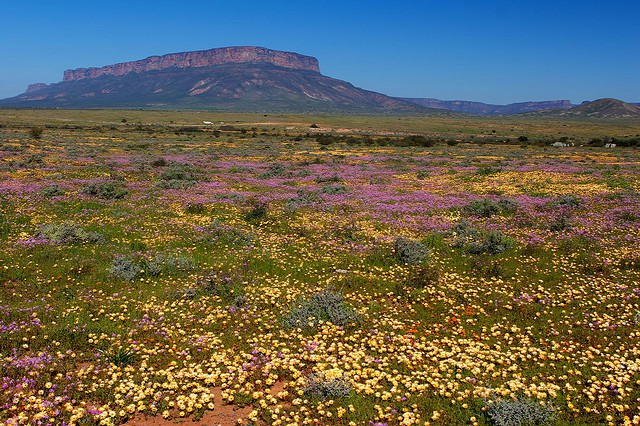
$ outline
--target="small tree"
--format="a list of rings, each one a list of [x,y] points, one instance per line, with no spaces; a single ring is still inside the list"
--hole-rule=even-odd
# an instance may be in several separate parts
[[[43,132],[43,128],[39,127],[33,127],[29,129],[29,135],[34,139],[39,140],[41,137]]]

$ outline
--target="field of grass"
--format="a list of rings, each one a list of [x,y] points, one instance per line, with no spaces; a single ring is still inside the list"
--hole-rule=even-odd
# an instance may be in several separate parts
[[[596,137],[630,138],[640,133],[638,122],[574,122],[514,119],[292,116],[185,112],[0,110],[0,422],[7,424],[124,424],[156,416],[178,423],[227,409],[241,424],[270,425],[559,425],[640,424],[640,149],[578,146]],[[536,144],[565,136],[577,146],[559,148],[521,143],[490,143],[523,135]],[[322,140],[320,134],[343,135]],[[426,143],[407,135],[424,135]]]

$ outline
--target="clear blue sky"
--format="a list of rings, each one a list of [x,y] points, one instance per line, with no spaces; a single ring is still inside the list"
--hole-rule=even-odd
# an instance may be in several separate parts
[[[169,53],[228,46],[251,45],[296,52],[317,57],[323,74],[348,81],[359,87],[395,96],[474,100],[492,103],[506,103],[531,100],[569,99],[575,103],[607,96],[640,103],[640,0],[592,0],[384,1],[282,1],[278,0],[246,1],[148,1],[3,0],[0,14],[0,98],[18,95],[32,82],[60,82],[64,69],[104,65]]]

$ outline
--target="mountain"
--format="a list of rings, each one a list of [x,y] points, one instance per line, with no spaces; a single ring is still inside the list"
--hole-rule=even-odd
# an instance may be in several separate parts
[[[555,112],[556,115],[568,117],[585,117],[608,118],[640,118],[640,107],[633,104],[627,103],[616,99],[608,98],[604,98],[590,102],[586,102],[580,105],[565,111]]]
[[[470,101],[447,101],[430,98],[398,98],[406,101],[430,108],[440,109],[471,114],[490,115],[513,114],[517,114],[550,109],[568,109],[574,107],[569,100],[562,100],[515,103],[504,105],[496,105]]]
[[[349,83],[322,75],[316,58],[295,53],[272,50],[260,47],[228,47],[201,51],[185,52],[151,57],[141,60],[110,65],[99,68],[81,68],[65,71],[63,81],[49,85],[40,83],[30,85],[23,94],[0,101],[0,106],[9,107],[113,108],[214,109],[245,111],[399,113],[422,113],[437,112],[412,103],[355,87]]]

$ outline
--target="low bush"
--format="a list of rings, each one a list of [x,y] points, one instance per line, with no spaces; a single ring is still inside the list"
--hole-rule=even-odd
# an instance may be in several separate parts
[[[344,194],[349,192],[349,189],[344,185],[325,185],[320,189],[320,193],[329,195]]]
[[[129,258],[122,256],[117,256],[113,261],[108,271],[110,275],[114,277],[123,279],[127,281],[132,281],[140,275],[144,274],[144,270],[142,265]]]
[[[213,271],[202,277],[196,281],[197,286],[194,290],[196,294],[200,293],[218,296],[223,302],[231,305],[237,307],[243,306],[246,302],[246,297],[244,293],[244,285],[241,277],[235,276],[229,273],[221,271]]]
[[[259,174],[258,175],[257,177],[261,179],[266,179],[285,176],[286,169],[285,169],[284,165],[283,165],[279,163],[275,163],[271,165],[270,165],[268,169],[264,172]]]
[[[118,367],[122,367],[133,364],[137,359],[138,357],[134,350],[130,348],[116,348],[102,354],[108,363],[112,364]]]
[[[464,207],[464,211],[469,214],[487,218],[496,215],[513,213],[517,208],[517,204],[515,201],[507,199],[502,199],[495,201],[485,198],[486,199],[477,200],[470,203]]]
[[[161,180],[155,184],[156,187],[162,189],[186,189],[196,185],[197,182],[193,180],[179,180],[173,179],[175,180]]]
[[[38,237],[43,237],[50,242],[55,244],[64,245],[91,244],[100,244],[105,242],[105,237],[101,234],[94,232],[89,232],[75,224],[65,222],[60,224],[43,224],[38,230],[35,236]]]
[[[154,159],[151,163],[152,166],[155,167],[163,167],[167,165],[168,164],[165,158],[161,157]]]
[[[163,273],[170,274],[174,274],[183,271],[188,271],[193,270],[194,266],[191,260],[183,255],[179,254],[169,254],[159,253],[150,260],[146,260],[143,265],[145,268],[145,274],[152,276],[157,276]]]
[[[318,398],[327,399],[339,398],[348,396],[351,392],[351,386],[347,380],[343,377],[337,377],[328,379],[314,374],[312,374],[307,377],[307,383],[301,388],[305,395]]]
[[[251,204],[250,210],[246,212],[244,216],[246,220],[250,222],[255,221],[260,221],[266,218],[268,211],[268,203],[265,201],[253,200]]]
[[[140,259],[132,258],[121,255],[115,257],[111,264],[109,271],[109,275],[129,281],[131,281],[143,276],[158,276],[162,274],[167,274],[171,275],[182,272],[192,270],[194,266],[191,260],[179,254],[168,254],[160,253],[148,259],[144,258]]]
[[[572,228],[571,218],[566,214],[560,214],[554,219],[550,222],[548,226],[550,231],[555,232],[560,232]]]
[[[426,246],[421,242],[399,237],[394,242],[394,252],[399,261],[409,264],[420,263],[429,257],[430,253]]]
[[[571,208],[576,208],[580,206],[582,202],[579,196],[571,194],[568,194],[557,197],[552,203],[553,206],[561,206]]]
[[[555,414],[550,406],[542,406],[528,399],[517,399],[513,400],[499,400],[496,402],[488,404],[486,412],[487,416],[493,425],[500,426],[523,426],[546,425],[551,423],[555,418]]]
[[[159,175],[159,179],[163,181],[198,181],[202,171],[196,167],[190,164],[182,163],[176,163],[169,167]]]
[[[203,232],[205,241],[227,245],[236,246],[245,246],[254,245],[257,241],[257,240],[254,234],[223,224],[220,220],[215,220],[212,224],[204,228]]]
[[[322,201],[317,192],[300,189],[297,191],[297,195],[288,199],[285,204],[285,209],[288,211],[294,211],[303,206]]]
[[[29,130],[29,134],[31,137],[32,138],[37,140],[41,139],[44,129],[41,127],[31,127]]]
[[[512,239],[501,232],[496,230],[487,231],[478,229],[474,227],[467,221],[461,221],[449,230],[451,245],[456,248],[459,248],[471,254],[497,254],[502,253],[514,247],[515,243]]]
[[[330,290],[324,290],[313,295],[308,299],[298,302],[290,311],[284,319],[285,325],[292,328],[310,329],[315,327],[319,321],[327,321],[339,326],[345,327],[359,321],[358,315],[344,303],[343,296]]]
[[[194,214],[201,215],[206,213],[207,209],[205,205],[201,203],[188,203],[184,209],[184,212],[190,214]]]
[[[436,267],[432,265],[420,265],[410,271],[408,278],[407,276],[406,284],[410,287],[414,288],[421,289],[429,285],[434,284],[438,282],[440,278],[440,270]]]
[[[117,182],[110,182],[92,182],[86,185],[83,189],[83,193],[100,198],[108,200],[112,199],[117,200],[124,198],[128,193],[121,183]]]
[[[48,198],[50,197],[61,196],[65,194],[65,191],[62,189],[57,185],[49,185],[51,186],[46,186],[40,189],[39,194],[44,197]]]

